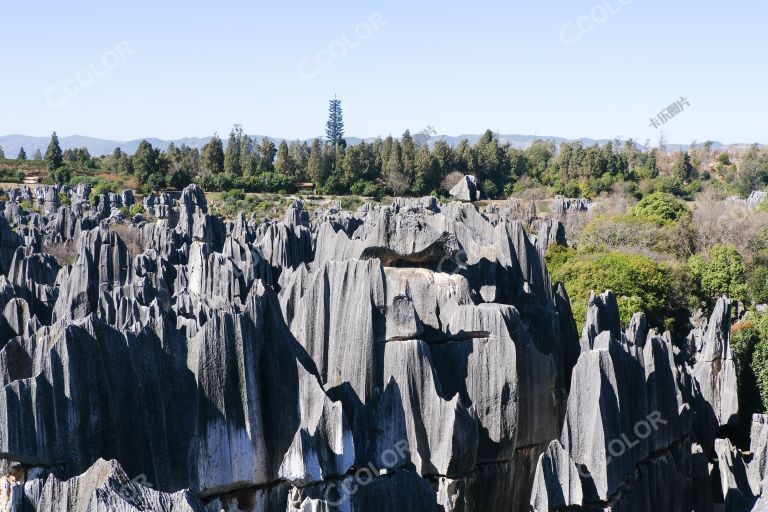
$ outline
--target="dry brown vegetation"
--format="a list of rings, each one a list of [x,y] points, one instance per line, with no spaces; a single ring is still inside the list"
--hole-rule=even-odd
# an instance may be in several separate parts
[[[42,249],[43,253],[53,256],[61,266],[73,265],[77,259],[77,253],[76,242],[72,240],[67,240],[69,241],[44,242]]]
[[[127,223],[114,223],[110,225],[110,229],[117,234],[120,239],[125,243],[131,258],[132,259],[144,252],[145,248],[140,231],[135,227]]]
[[[454,171],[446,175],[441,184],[442,188],[447,191],[449,191],[465,176],[462,172]]]
[[[698,230],[697,252],[707,252],[716,244],[732,244],[743,255],[750,253],[750,243],[756,240],[761,229],[768,225],[768,213],[758,210],[749,211],[744,203],[708,200],[701,200],[693,212],[693,221]]]

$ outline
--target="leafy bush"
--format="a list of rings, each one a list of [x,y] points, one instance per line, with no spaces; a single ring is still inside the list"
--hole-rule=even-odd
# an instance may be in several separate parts
[[[652,324],[663,328],[666,309],[666,299],[669,293],[670,285],[664,268],[649,258],[644,256],[614,252],[602,253],[586,253],[563,247],[550,247],[547,256],[547,263],[554,280],[563,282],[571,298],[574,316],[580,326],[585,323],[588,301],[591,291],[599,293],[605,290],[612,290],[617,296],[622,322],[626,324],[634,313],[640,310],[644,311]]]
[[[19,201],[19,205],[24,211],[28,212],[35,211],[36,209],[33,203],[29,200],[24,200],[20,202]]]
[[[484,194],[487,198],[495,198],[498,196],[498,192],[499,188],[493,181],[489,180],[484,180],[482,186],[482,190]]]
[[[0,166],[0,182],[5,182],[22,183],[25,173],[14,168],[10,167]]]
[[[118,193],[122,184],[118,182],[102,178],[99,178],[92,187],[89,197],[90,204],[97,204],[99,196],[109,193]]]
[[[644,197],[635,207],[632,211],[633,216],[662,225],[677,221],[685,217],[690,217],[690,213],[687,207],[670,194],[661,192],[654,192]]]
[[[346,196],[341,198],[340,202],[342,209],[350,211],[354,211],[364,203],[359,197],[355,196]]]
[[[351,194],[361,196],[371,197],[375,198],[379,201],[383,193],[382,188],[376,183],[364,180],[359,180],[353,184],[350,188]]]
[[[96,186],[102,179],[94,176],[80,175],[74,175],[69,181],[69,186],[73,188],[80,184],[84,184],[92,188]]]
[[[641,247],[654,248],[659,238],[660,228],[652,221],[631,215],[599,215],[587,223],[580,235],[578,241],[579,248],[590,251],[596,251],[626,247]]]
[[[244,200],[246,197],[245,191],[242,189],[232,189],[222,193],[222,200],[227,201],[233,201]]]
[[[768,266],[759,264],[751,267],[747,275],[747,292],[750,301],[756,304],[768,304]]]
[[[738,391],[740,410],[740,415],[743,419],[750,420],[752,413],[762,413],[768,405],[768,314],[750,311],[742,320],[732,326],[730,342],[736,365],[738,382]]]
[[[715,244],[707,257],[697,254],[689,258],[689,265],[693,273],[700,282],[701,290],[709,298],[715,301],[720,295],[725,295],[733,299],[744,301],[746,297],[747,288],[744,262],[742,257],[733,245],[727,244]]]
[[[53,171],[52,175],[56,183],[65,184],[69,184],[72,177],[70,169],[66,166],[62,166]]]
[[[138,202],[134,204],[129,208],[129,215],[132,217],[139,214],[146,214],[145,209],[142,203]]]
[[[690,216],[684,215],[678,221],[661,224],[647,217],[630,214],[620,215],[603,214],[597,216],[586,224],[578,237],[578,248],[593,252],[617,249],[630,250],[652,251],[659,254],[659,258],[665,260],[669,258],[662,255],[668,255],[683,261],[687,260],[694,252],[697,233]]]

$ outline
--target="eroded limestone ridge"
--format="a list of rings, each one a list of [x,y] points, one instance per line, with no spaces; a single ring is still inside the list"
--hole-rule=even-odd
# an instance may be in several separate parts
[[[730,304],[721,300],[704,332],[694,333],[696,350],[682,358],[667,335],[650,330],[639,313],[623,331],[611,292],[591,298],[586,328],[579,339],[566,288],[550,281],[543,255],[550,243],[567,243],[559,221],[536,220],[537,235],[527,233],[517,205],[491,207],[481,214],[473,204],[397,199],[391,206],[367,205],[352,213],[333,205],[310,214],[295,200],[282,221],[262,221],[240,215],[229,221],[210,214],[204,191],[191,184],[177,198],[167,193],[145,197],[143,215],[123,217],[137,199],[131,192],[103,195],[89,205],[90,190],[82,185],[76,188],[13,189],[0,207],[0,449],[0,511],[436,511],[543,511],[566,510],[712,511],[712,478],[721,479],[724,494],[754,504],[763,490],[767,420],[759,416],[753,429],[754,459],[747,465],[716,432],[737,417],[735,372],[729,346]],[[707,464],[715,450],[719,457],[719,478]]]

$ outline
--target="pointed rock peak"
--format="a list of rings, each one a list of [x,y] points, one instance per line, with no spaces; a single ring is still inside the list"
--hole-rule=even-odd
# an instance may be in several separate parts
[[[198,209],[203,213],[208,213],[208,205],[205,193],[202,188],[195,184],[189,184],[182,192],[180,200],[180,204],[189,208],[190,209]]]

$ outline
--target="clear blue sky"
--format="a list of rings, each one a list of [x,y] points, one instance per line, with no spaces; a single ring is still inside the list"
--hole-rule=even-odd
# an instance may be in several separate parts
[[[658,139],[660,131],[649,127],[651,117],[684,95],[691,105],[662,127],[666,140],[679,143],[710,139],[726,142],[768,142],[768,116],[765,29],[768,5],[758,1],[566,0],[509,0],[478,3],[448,1],[326,2],[187,1],[63,2],[33,1],[3,3],[0,36],[0,134],[48,135],[54,128],[61,134],[120,139],[147,137],[175,138],[228,133],[232,123],[241,123],[248,133],[303,139],[323,133],[328,99],[335,94],[343,101],[347,136],[399,135],[406,127],[416,132],[432,125],[439,134],[479,133],[488,127],[494,131],[572,137]]]

